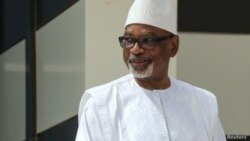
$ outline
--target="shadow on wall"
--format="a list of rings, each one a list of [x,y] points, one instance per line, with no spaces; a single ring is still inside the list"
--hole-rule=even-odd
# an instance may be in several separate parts
[[[76,134],[78,126],[78,122],[77,118],[79,117],[75,116],[71,118],[49,129],[38,134],[38,141],[74,141],[75,139]]]

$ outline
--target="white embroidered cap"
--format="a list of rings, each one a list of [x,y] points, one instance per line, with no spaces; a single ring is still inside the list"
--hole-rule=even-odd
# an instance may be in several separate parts
[[[128,13],[127,19],[125,25],[125,27],[130,24],[138,23],[141,24],[145,24],[160,28],[170,32],[174,34],[177,34],[177,15],[176,0],[135,0],[130,9]]]

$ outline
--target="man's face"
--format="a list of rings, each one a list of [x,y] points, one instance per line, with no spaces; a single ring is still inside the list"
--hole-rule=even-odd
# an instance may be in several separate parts
[[[127,48],[129,49],[124,48],[123,51],[123,57],[126,64],[131,72],[134,76],[135,78],[144,79],[144,78],[149,79],[160,79],[165,76],[168,75],[168,69],[169,61],[170,57],[172,57],[176,54],[178,47],[178,43],[176,44],[173,43],[173,38],[177,38],[179,37],[174,37],[172,38],[168,38],[168,39],[157,42],[153,48],[149,49],[145,49],[143,48],[136,42],[132,48]],[[140,24],[131,24],[126,27],[124,35],[126,37],[144,40],[146,37],[146,39],[162,37],[170,35],[170,33],[164,30],[151,26]]]

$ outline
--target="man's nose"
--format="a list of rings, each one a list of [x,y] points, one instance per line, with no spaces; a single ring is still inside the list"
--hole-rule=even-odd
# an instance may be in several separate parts
[[[132,48],[130,50],[131,53],[135,54],[139,54],[144,52],[144,49],[140,47],[139,43],[137,41]]]

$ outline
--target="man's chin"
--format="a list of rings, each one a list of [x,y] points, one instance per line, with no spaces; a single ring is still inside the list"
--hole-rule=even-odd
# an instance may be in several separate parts
[[[143,70],[145,71],[140,71],[132,69],[130,69],[131,74],[136,78],[146,78],[150,77],[151,73],[147,71]]]

